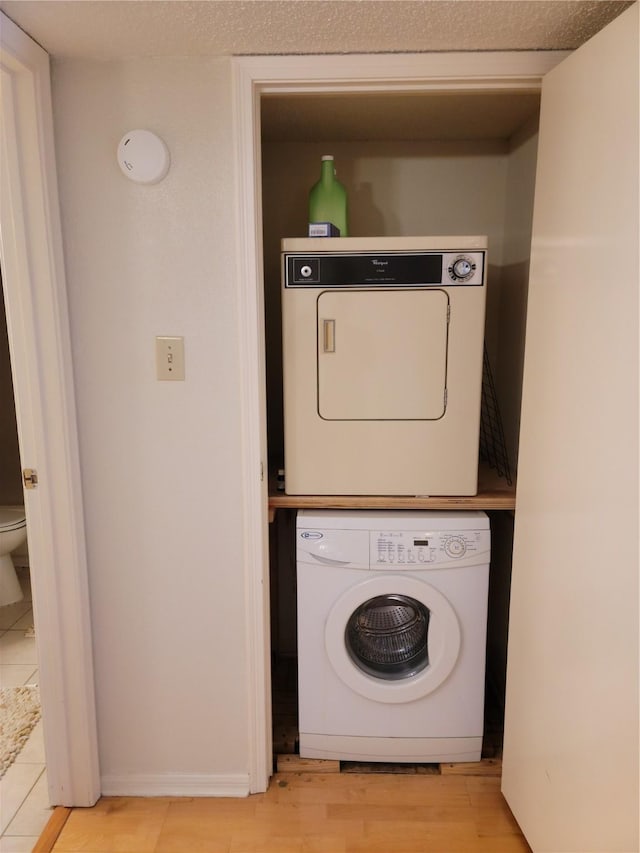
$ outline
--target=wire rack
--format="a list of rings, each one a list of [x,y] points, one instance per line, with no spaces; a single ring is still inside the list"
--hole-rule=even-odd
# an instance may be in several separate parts
[[[481,403],[480,438],[479,452],[480,460],[496,471],[500,476],[505,478],[509,485],[513,484],[507,451],[503,425],[490,363],[486,345],[483,356],[483,369]]]

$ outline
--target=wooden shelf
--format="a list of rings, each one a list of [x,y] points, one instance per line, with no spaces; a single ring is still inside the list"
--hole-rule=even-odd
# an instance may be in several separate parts
[[[287,495],[275,489],[275,484],[270,484],[269,507],[271,521],[277,508],[313,509],[326,508],[367,509],[436,509],[513,510],[515,506],[515,484],[510,486],[505,479],[498,476],[496,472],[481,465],[479,472],[478,493],[473,496],[360,496],[341,496]]]

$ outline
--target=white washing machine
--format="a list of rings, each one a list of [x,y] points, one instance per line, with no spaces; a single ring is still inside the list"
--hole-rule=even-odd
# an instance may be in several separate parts
[[[483,736],[486,632],[490,547],[489,519],[483,512],[383,511],[320,510],[298,512],[296,530],[298,626],[299,723],[300,757],[369,761],[412,762],[464,762],[480,760]]]

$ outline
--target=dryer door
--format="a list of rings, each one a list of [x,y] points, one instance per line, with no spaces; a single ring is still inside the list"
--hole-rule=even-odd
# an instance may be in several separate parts
[[[318,297],[318,413],[325,420],[436,420],[445,414],[449,297],[445,291],[437,288],[428,290],[357,290],[323,291]]]
[[[456,665],[461,645],[460,627],[454,609],[444,595],[427,583],[411,577],[384,576],[371,579],[348,589],[334,604],[325,624],[325,645],[328,657],[336,674],[349,688],[369,699],[390,703],[409,702],[427,695],[435,690],[445,681]]]

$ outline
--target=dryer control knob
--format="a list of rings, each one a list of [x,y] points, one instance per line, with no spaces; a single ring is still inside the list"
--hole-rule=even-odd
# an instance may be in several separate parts
[[[466,545],[464,541],[461,537],[452,537],[445,543],[444,548],[447,555],[453,558],[461,558],[466,552]]]
[[[453,264],[451,270],[452,274],[455,278],[464,280],[470,276],[473,270],[471,262],[466,258],[458,258]]]
[[[310,277],[312,273],[312,269],[310,265],[305,265],[300,268],[300,273],[302,277],[306,278]]]

